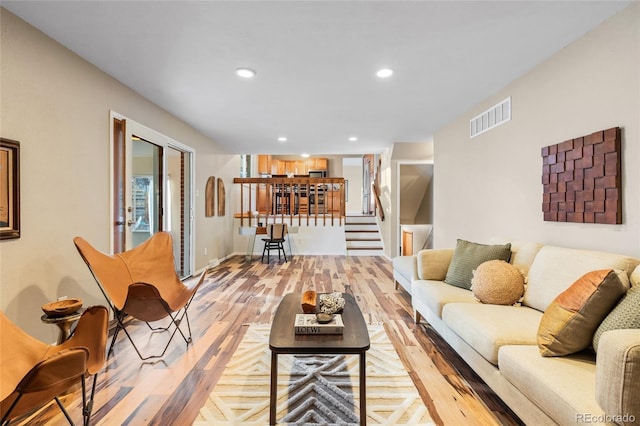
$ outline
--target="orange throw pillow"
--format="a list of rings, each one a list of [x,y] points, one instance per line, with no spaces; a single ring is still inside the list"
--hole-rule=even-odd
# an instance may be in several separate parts
[[[624,272],[620,272],[620,276],[612,269],[589,272],[580,278],[566,290],[557,296],[544,313],[539,326],[537,336],[538,345],[542,356],[561,356],[571,354],[582,350],[588,347],[598,326],[629,287],[628,278]]]

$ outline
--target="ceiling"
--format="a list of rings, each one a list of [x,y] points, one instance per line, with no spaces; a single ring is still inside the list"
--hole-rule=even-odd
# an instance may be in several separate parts
[[[3,6],[146,98],[185,121],[233,153],[309,154],[314,155],[377,153],[397,142],[430,142],[435,131],[543,61],[630,3],[607,1],[271,1],[1,1]],[[253,79],[243,79],[234,74],[237,67],[249,67],[258,72]],[[374,74],[383,67],[394,69],[394,76],[384,80]],[[287,142],[277,142],[279,136],[287,136]]]

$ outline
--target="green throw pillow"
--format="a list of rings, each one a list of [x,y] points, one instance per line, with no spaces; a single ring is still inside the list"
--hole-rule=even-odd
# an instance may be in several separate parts
[[[470,289],[473,276],[473,271],[481,264],[490,260],[500,260],[509,261],[511,253],[511,242],[504,245],[487,245],[470,242],[464,240],[458,239],[455,251],[447,272],[445,279],[445,283],[461,288]]]
[[[631,287],[610,313],[605,318],[599,326],[596,331],[593,338],[593,348],[597,352],[600,336],[606,331],[618,329],[640,329],[640,286]]]

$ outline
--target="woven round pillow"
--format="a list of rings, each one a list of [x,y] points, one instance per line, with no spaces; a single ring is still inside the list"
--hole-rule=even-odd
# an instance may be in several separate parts
[[[512,305],[518,302],[524,294],[524,277],[520,271],[514,266],[509,263],[502,260],[492,260],[480,264],[473,273],[471,290],[476,298],[481,302],[487,304],[508,305]]]

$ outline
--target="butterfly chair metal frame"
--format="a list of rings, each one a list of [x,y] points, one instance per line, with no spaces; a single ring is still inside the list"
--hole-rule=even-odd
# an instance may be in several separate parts
[[[203,282],[206,270],[203,271],[192,286],[187,286],[180,280],[175,271],[171,233],[160,232],[153,235],[146,241],[133,249],[111,256],[98,251],[82,238],[76,237],[74,242],[81,256],[87,265],[114,314],[116,326],[108,353],[111,354],[120,330],[124,332],[142,361],[163,357],[176,334],[180,334],[187,345],[192,342],[192,333],[189,320],[188,309],[198,289]],[[127,330],[125,321],[127,316],[144,321],[152,332],[163,331],[172,332],[162,352],[158,354],[143,356],[131,335]],[[161,320],[167,318],[171,321],[166,327],[152,327],[149,323]],[[184,319],[187,325],[188,335],[184,333],[180,326]]]
[[[270,260],[270,250],[278,250],[278,259],[281,260],[280,252],[283,253],[285,262],[287,262],[287,258],[286,253],[284,246],[285,237],[287,233],[287,224],[272,224],[267,226],[267,233],[270,237],[261,239],[264,241],[264,246],[262,255],[261,262],[264,262],[264,256],[266,251],[267,255],[267,264]]]
[[[83,425],[88,426],[91,418],[98,374],[104,364],[108,325],[108,309],[103,306],[91,306],[84,311],[71,337],[60,345],[48,345],[27,334],[0,312],[3,334],[2,362],[3,366],[2,378],[3,386],[0,405],[3,414],[0,424],[7,426],[11,420],[51,401],[55,400],[70,425],[75,425],[58,396],[80,381],[82,392],[82,403]],[[86,375],[94,375],[89,401],[86,394]],[[6,368],[9,363],[12,367]]]

